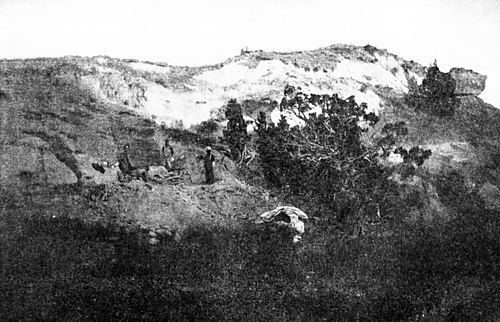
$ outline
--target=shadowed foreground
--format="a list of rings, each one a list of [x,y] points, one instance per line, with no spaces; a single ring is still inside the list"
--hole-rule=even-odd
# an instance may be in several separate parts
[[[271,227],[242,225],[238,228],[219,228],[215,226],[191,227],[184,231],[182,239],[176,242],[172,236],[163,236],[155,247],[148,243],[148,232],[110,222],[92,222],[69,218],[72,210],[56,199],[49,205],[35,209],[4,194],[1,219],[0,284],[0,320],[173,320],[196,321],[245,320],[290,321],[313,320],[416,320],[438,319],[493,320],[500,318],[498,308],[500,303],[498,231],[500,224],[498,214],[485,212],[477,213],[470,201],[468,215],[447,223],[438,223],[433,227],[418,226],[394,227],[378,227],[364,237],[342,239],[338,230],[311,224],[302,244],[292,245],[290,231]],[[88,215],[97,209],[83,205]]]

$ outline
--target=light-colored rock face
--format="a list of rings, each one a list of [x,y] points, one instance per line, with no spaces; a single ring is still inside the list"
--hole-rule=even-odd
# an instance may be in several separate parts
[[[147,72],[158,73],[166,73],[170,72],[173,68],[166,66],[161,66],[153,64],[148,63],[134,62],[133,62],[129,65],[134,69],[139,70]]]
[[[471,70],[460,68],[452,68],[449,73],[456,82],[455,95],[472,95],[477,96],[485,89],[487,76],[478,73]]]
[[[431,173],[439,173],[443,168],[450,169],[459,169],[478,166],[480,162],[474,148],[470,143],[463,141],[455,141],[451,142],[445,142],[433,144],[426,144],[418,146],[424,150],[431,150],[432,154],[424,163],[422,167]],[[400,154],[391,152],[387,158],[380,160],[381,164],[388,166],[394,166],[403,163],[404,161]],[[409,149],[414,145],[409,145],[404,148]]]
[[[128,77],[119,71],[107,68],[107,69],[98,68],[95,73],[79,76],[79,81],[82,86],[87,88],[95,95],[105,100],[122,105],[130,106],[132,108],[141,108],[143,104],[146,100],[145,95],[145,85],[147,84],[143,79],[139,78]]]
[[[432,172],[439,172],[442,166],[445,166],[455,168],[459,168],[466,165],[478,165],[479,162],[476,155],[473,147],[467,142],[445,142],[438,144],[431,144],[423,145],[422,148],[432,150],[432,156],[424,164],[424,168]]]
[[[155,115],[156,122],[170,124],[180,120],[188,127],[208,119],[213,111],[220,109],[232,98],[239,100],[267,98],[279,102],[283,95],[283,89],[288,84],[301,88],[305,93],[328,94],[338,93],[343,99],[353,95],[358,104],[367,103],[369,111],[377,114],[382,107],[377,91],[383,89],[389,89],[399,96],[408,93],[409,79],[421,83],[420,69],[395,56],[382,51],[368,52],[361,47],[345,46],[333,46],[312,52],[283,53],[252,52],[230,59],[222,64],[197,68],[179,67],[134,61],[128,62],[99,57],[86,67],[94,72],[79,77],[81,83],[104,100],[127,106],[146,116]],[[277,121],[279,112],[275,111],[272,115],[273,121]],[[292,125],[294,120],[290,118]]]

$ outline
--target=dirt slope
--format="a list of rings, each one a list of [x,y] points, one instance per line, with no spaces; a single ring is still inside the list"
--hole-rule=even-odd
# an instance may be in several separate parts
[[[201,147],[186,146],[180,143],[173,143],[178,160],[173,164],[183,170],[176,171],[181,175],[181,181],[177,183],[135,180],[127,183],[117,183],[115,175],[118,170],[109,170],[104,174],[97,173],[96,178],[105,184],[105,196],[96,198],[95,202],[117,211],[123,218],[127,218],[140,227],[152,231],[161,230],[169,235],[174,233],[181,234],[183,230],[189,227],[201,225],[231,227],[253,219],[273,205],[274,200],[270,200],[269,193],[264,189],[252,186],[238,179],[234,174],[236,170],[232,162],[216,151],[213,153],[216,157],[216,165],[215,169],[216,183],[212,185],[206,185],[201,162],[197,157],[203,155],[204,151]]]
[[[500,137],[500,115],[497,109],[485,103],[476,96],[485,82],[461,82],[475,84],[471,95],[462,96],[460,105],[454,118],[441,119],[414,112],[405,105],[403,97],[410,87],[420,83],[426,69],[419,64],[370,46],[361,47],[341,45],[335,45],[311,51],[284,53],[256,51],[245,52],[218,65],[190,68],[157,63],[122,60],[105,57],[74,57],[22,60],[5,60],[0,62],[0,109],[1,113],[0,142],[0,184],[3,190],[15,187],[14,191],[23,191],[31,186],[81,183],[116,184],[116,171],[111,169],[103,176],[91,167],[91,163],[105,161],[114,164],[123,144],[130,143],[132,147],[131,158],[140,167],[162,164],[160,149],[166,134],[160,130],[159,124],[181,122],[186,126],[214,117],[222,120],[220,110],[230,97],[244,102],[246,116],[250,121],[260,109],[277,119],[277,106],[285,84],[301,86],[304,91],[314,93],[338,93],[343,97],[354,95],[358,103],[364,102],[382,118],[378,129],[388,122],[405,121],[409,128],[409,135],[401,144],[408,146],[418,145],[432,150],[433,154],[426,166],[431,172],[438,172],[449,166],[455,169],[465,169],[470,176],[480,175],[494,185],[498,186],[497,160]],[[195,189],[190,187],[173,192],[198,204],[209,204],[220,212],[229,215],[232,211],[223,199],[224,189],[237,190],[239,182],[228,169],[222,168],[219,172],[230,185],[218,191]],[[191,165],[191,171],[183,179],[191,186],[202,174]],[[185,159],[194,164],[196,146],[181,146],[190,156]],[[162,193],[172,194],[168,189],[150,191],[159,201]],[[195,207],[194,213],[212,212]],[[203,201],[198,195],[209,195]],[[460,93],[468,93],[466,88],[462,88]],[[468,71],[467,78],[475,74]],[[182,203],[176,203],[175,207],[182,207]],[[139,206],[137,212],[145,212]]]
[[[217,183],[211,187],[203,185],[202,165],[198,157],[204,154],[204,145],[172,141],[176,154],[176,166],[181,177],[177,185],[138,181],[118,183],[117,168],[106,168],[104,175],[92,168],[92,163],[106,161],[111,164],[116,164],[118,154],[126,142],[131,145],[130,159],[137,167],[156,166],[165,164],[160,152],[166,135],[159,125],[125,106],[102,100],[90,91],[79,86],[69,75],[79,75],[82,71],[77,64],[67,64],[63,59],[26,61],[18,64],[14,62],[0,64],[0,86],[1,90],[0,105],[2,119],[0,147],[1,151],[0,184],[1,191],[8,194],[27,206],[26,213],[30,213],[31,209],[38,209],[44,214],[60,213],[59,209],[74,209],[60,215],[105,222],[116,221],[135,227],[141,227],[153,232],[158,229],[164,232],[181,234],[182,230],[191,225],[219,223],[230,226],[267,209],[265,192],[239,181],[234,175],[235,169],[233,163],[215,150]],[[48,197],[44,191],[59,187],[69,190],[57,198]],[[81,186],[78,192],[67,194],[77,186]],[[80,205],[90,205],[88,209]]]

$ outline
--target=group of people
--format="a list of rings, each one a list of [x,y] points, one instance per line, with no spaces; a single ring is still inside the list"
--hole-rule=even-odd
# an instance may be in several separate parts
[[[129,156],[130,146],[128,143],[123,146],[123,151],[118,156],[118,165],[121,172],[119,176],[131,179],[142,179],[147,182],[147,169],[141,169],[136,167],[131,164]],[[203,157],[203,161],[205,177],[205,184],[214,184],[215,182],[214,170],[216,158],[212,153],[212,147],[205,147],[205,154]],[[167,137],[164,142],[161,151],[162,156],[165,161],[164,167],[169,171],[173,170],[175,158],[174,157],[174,149]],[[101,170],[94,167],[97,171]]]
[[[305,226],[303,220],[307,220],[308,216],[301,210],[295,207],[289,206],[280,206],[270,211],[268,211],[260,215],[255,222],[258,224],[271,223],[277,226],[281,226],[288,227],[294,234],[293,243],[300,242],[305,231]],[[142,179],[147,181],[147,169],[139,169],[131,164],[129,157],[130,144],[125,144],[122,153],[118,156],[119,168],[122,173],[133,178]],[[214,170],[216,158],[212,153],[211,147],[206,147],[203,161],[206,184],[215,184]],[[172,169],[174,160],[174,150],[167,138],[161,150],[165,160],[165,167],[168,171]]]

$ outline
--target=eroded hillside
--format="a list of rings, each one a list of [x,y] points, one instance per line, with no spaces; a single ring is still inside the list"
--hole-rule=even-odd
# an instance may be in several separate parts
[[[0,316],[6,320],[277,320],[411,320],[436,319],[498,320],[498,265],[500,112],[477,97],[485,87],[485,77],[465,69],[453,69],[459,102],[453,117],[441,118],[413,110],[403,97],[423,80],[426,68],[375,48],[337,45],[312,51],[281,53],[257,51],[245,52],[218,65],[193,68],[104,57],[78,57],[0,61],[0,241]],[[282,202],[256,179],[254,186],[242,180],[237,165],[225,156],[224,147],[214,145],[216,182],[205,186],[200,158],[206,145],[216,140],[186,131],[177,131],[189,137],[173,136],[160,124],[189,126],[211,118],[223,123],[221,109],[231,97],[241,101],[248,121],[260,110],[276,119],[285,84],[295,85],[308,93],[354,95],[358,103],[366,102],[381,120],[364,139],[367,144],[388,123],[405,121],[409,133],[397,143],[408,148],[416,145],[432,151],[432,155],[414,175],[403,176],[395,171],[394,203],[388,202],[385,213],[377,207],[369,221],[342,226],[334,214],[322,212],[314,203],[294,204],[310,215],[302,243],[291,244],[290,231],[271,225],[254,225],[252,218]],[[175,151],[175,181],[137,180],[119,183],[117,167],[106,167],[104,173],[94,170],[92,162],[115,164],[124,144],[131,144],[130,161],[140,167],[162,165],[161,146],[168,136]],[[245,167],[247,177],[260,175]]]
[[[105,160],[115,163],[117,151],[124,142],[133,142],[139,152],[134,157],[139,164],[155,164],[159,162],[157,152],[162,138],[148,120],[158,124],[191,126],[211,118],[223,123],[224,117],[220,110],[233,97],[244,104],[247,120],[253,120],[259,111],[264,111],[276,122],[279,118],[278,102],[282,99],[284,86],[290,84],[308,93],[323,94],[337,93],[344,98],[353,95],[358,103],[367,103],[368,109],[382,117],[378,129],[390,122],[405,121],[410,133],[402,144],[408,146],[419,145],[432,150],[433,154],[426,167],[435,172],[450,164],[457,168],[466,167],[475,169],[481,164],[494,164],[499,140],[499,112],[477,97],[485,87],[486,77],[462,68],[454,68],[450,72],[457,82],[456,94],[461,98],[458,112],[452,119],[441,119],[414,112],[405,104],[404,95],[420,84],[425,74],[426,67],[371,46],[360,47],[341,45],[334,45],[316,50],[285,53],[257,51],[247,51],[218,65],[197,67],[182,67],[159,63],[115,59],[107,57],[68,57],[62,58],[0,61],[0,105],[2,109],[2,184],[15,181],[20,171],[38,172],[39,167],[44,168],[44,179],[54,183],[71,182],[95,175],[90,163]],[[293,117],[288,115],[289,121],[293,124]]]
[[[218,223],[230,226],[242,222],[267,208],[268,195],[263,189],[247,185],[235,176],[235,165],[226,157],[215,150],[217,184],[205,187],[200,158],[204,153],[204,143],[172,141],[176,154],[175,166],[178,179],[173,183],[133,181],[129,183],[118,183],[118,167],[107,167],[104,173],[95,170],[91,164],[105,162],[110,165],[116,164],[118,155],[127,142],[131,147],[130,158],[135,167],[162,166],[165,162],[161,155],[161,149],[167,134],[158,124],[140,115],[138,110],[103,99],[79,83],[77,79],[85,73],[78,65],[55,59],[49,60],[42,59],[20,63],[12,62],[2,64],[0,108],[2,116],[1,139],[1,189],[16,200],[16,204],[28,213],[35,209],[42,213],[108,222],[120,221],[134,227],[142,227],[153,232],[163,227],[170,232],[178,232],[191,225]],[[69,193],[77,186],[79,191],[71,197],[63,194],[55,200],[44,192],[60,186]],[[74,209],[62,214],[60,208]],[[107,211],[93,209],[97,206],[105,207]],[[110,217],[109,211],[117,215],[119,219]]]

